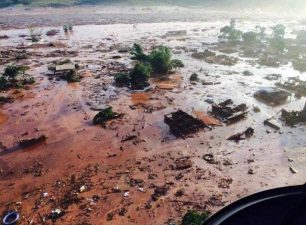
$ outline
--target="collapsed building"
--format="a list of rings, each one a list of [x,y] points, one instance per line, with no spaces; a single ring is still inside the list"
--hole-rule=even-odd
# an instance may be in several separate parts
[[[292,95],[288,92],[277,88],[267,87],[268,88],[263,88],[255,93],[254,96],[256,99],[270,105],[274,106],[279,105],[285,103],[288,99],[289,95],[290,96]]]
[[[283,120],[284,120],[287,125],[292,126],[293,126],[300,123],[306,123],[306,102],[303,110],[299,111],[292,111],[290,112],[284,109],[283,108],[281,116]]]
[[[243,119],[247,116],[248,112],[248,106],[247,108],[246,104],[241,104],[237,106],[236,107],[231,99],[229,99],[225,101],[220,103],[221,104],[213,104],[212,107],[212,114],[218,118],[218,119],[227,124],[229,124],[237,122]]]
[[[294,93],[299,95],[306,96],[306,81],[301,80],[297,77],[291,77],[286,81],[282,83],[280,82],[276,83],[277,86],[286,90]]]
[[[170,132],[179,137],[185,137],[189,135],[207,127],[201,120],[197,119],[192,116],[181,110],[178,110],[178,111],[165,115],[164,120],[165,123],[169,126],[170,130]]]

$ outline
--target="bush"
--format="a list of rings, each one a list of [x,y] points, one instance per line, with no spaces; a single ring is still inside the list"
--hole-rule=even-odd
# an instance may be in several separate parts
[[[190,76],[189,80],[192,81],[198,82],[199,81],[198,74],[196,73],[194,73]]]
[[[272,32],[272,37],[269,44],[271,48],[277,51],[278,52],[283,52],[286,47],[286,44],[284,39],[285,33],[285,26],[281,24],[275,25],[277,26],[272,27],[273,33]]]
[[[159,47],[155,49],[150,53],[149,57],[152,68],[154,73],[161,74],[166,74],[169,72],[170,68],[171,57],[171,53],[170,49],[164,46],[159,46]]]
[[[42,33],[42,30],[41,29],[39,30],[33,27],[34,26],[29,26],[28,29],[30,34],[31,40],[32,42],[36,42],[40,41]]]
[[[200,213],[196,211],[192,210],[194,211],[188,211],[184,216],[181,225],[200,225],[207,219],[209,215],[206,213]]]
[[[0,76],[0,90],[5,90],[9,88],[9,82],[6,77],[2,76]]]
[[[29,57],[29,55],[25,52],[21,52],[17,54],[15,58],[17,60],[21,60],[30,58]]]
[[[302,30],[298,32],[296,39],[297,43],[300,44],[306,45],[306,30]]]
[[[244,42],[249,43],[254,43],[258,41],[259,39],[259,34],[255,33],[257,32],[252,32],[252,31],[250,32],[246,32],[242,34],[242,38]]]
[[[94,125],[103,125],[105,122],[114,118],[115,114],[112,109],[112,107],[109,107],[101,111],[94,117],[93,121]]]
[[[184,65],[181,60],[176,59],[172,60],[171,59],[171,52],[169,48],[164,46],[160,46],[154,49],[149,55],[149,56],[145,54],[141,46],[137,44],[134,44],[131,54],[133,55],[133,58],[145,63],[149,63],[154,73],[163,75],[167,74],[172,70],[174,70],[178,68],[184,67]]]
[[[21,72],[21,67],[19,66],[17,66],[13,64],[12,65],[8,65],[5,69],[4,72],[4,76],[6,76],[10,78],[11,79],[15,79]]]
[[[66,23],[63,25],[63,29],[65,33],[68,33],[69,31],[72,32],[73,30],[73,25],[70,23]]]
[[[279,37],[275,37],[271,39],[269,44],[271,48],[278,52],[283,52],[286,47],[286,44],[284,39]]]
[[[184,66],[183,62],[181,60],[175,59],[173,60],[171,60],[170,65],[170,70],[176,70],[178,68],[183,68]]]
[[[129,74],[123,73],[118,73],[114,75],[114,79],[116,83],[116,84],[121,85],[129,85],[130,83],[130,78]]]
[[[306,59],[304,58],[300,58],[302,59],[297,59],[293,60],[292,65],[294,69],[299,71],[301,72],[305,72],[306,70]]]
[[[2,105],[7,103],[11,103],[15,100],[9,97],[0,96],[0,105]]]
[[[282,24],[277,24],[276,26],[272,27],[273,35],[272,33],[273,37],[271,38],[275,39],[273,38],[278,38],[283,39],[285,35],[285,31],[286,27]]]
[[[134,68],[130,75],[130,79],[131,83],[133,89],[142,89],[148,86],[149,86],[149,80],[152,69],[151,69],[150,65],[142,63],[137,63]]]
[[[265,34],[266,28],[265,27],[257,26],[256,27],[256,28],[258,32],[259,39],[262,41],[265,40],[266,36],[266,32]]]
[[[222,39],[230,41],[239,41],[241,40],[242,32],[240,30],[236,29],[236,23],[235,19],[231,19],[230,24],[230,26],[226,26],[222,28],[221,27],[219,38]]]
[[[65,73],[62,77],[62,79],[66,80],[68,82],[78,82],[80,81],[80,77],[77,72],[76,70],[70,70],[69,72]]]
[[[132,55],[134,59],[141,61],[145,61],[149,58],[148,57],[144,52],[143,49],[139,44],[135,43],[132,48],[131,55]]]
[[[23,85],[25,85],[29,84],[30,85],[35,83],[36,81],[34,77],[30,77],[30,78],[23,79],[22,81]]]
[[[171,70],[179,68],[184,67],[184,65],[179,59],[171,60],[171,52],[169,48],[164,46],[159,46],[150,53],[149,58],[150,63],[152,67],[154,73],[159,74],[168,74]]]
[[[25,71],[29,68],[26,66],[21,65],[19,66],[12,64],[13,65],[9,65],[5,68],[4,73],[1,77],[0,75],[0,90],[6,90],[10,88],[23,88],[24,85],[31,84],[35,83],[35,79],[33,77],[29,77],[25,78],[25,76],[22,77],[22,80],[21,78],[17,78],[20,73],[25,74]]]

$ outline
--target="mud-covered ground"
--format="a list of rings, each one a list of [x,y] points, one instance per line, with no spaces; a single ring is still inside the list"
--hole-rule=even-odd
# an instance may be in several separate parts
[[[30,57],[17,62],[30,67],[28,73],[36,78],[36,83],[27,88],[2,92],[1,96],[11,97],[15,101],[0,106],[0,213],[13,209],[17,210],[22,216],[21,224],[52,224],[51,210],[59,209],[65,214],[53,222],[57,224],[159,224],[178,223],[189,209],[212,213],[236,200],[249,194],[275,187],[301,184],[305,183],[306,162],[306,151],[305,126],[287,127],[279,118],[280,109],[302,110],[306,98],[292,95],[285,104],[273,107],[257,100],[252,96],[259,88],[274,86],[276,81],[265,79],[268,74],[280,74],[280,80],[298,76],[305,80],[305,74],[293,69],[291,63],[283,63],[279,67],[259,66],[258,57],[245,57],[241,48],[219,44],[218,39],[219,29],[228,23],[228,19],[223,17],[189,22],[172,14],[175,22],[167,21],[152,13],[151,20],[140,14],[131,14],[131,20],[120,14],[112,14],[105,22],[101,16],[86,17],[80,22],[77,17],[59,17],[51,13],[41,19],[42,15],[12,16],[20,13],[19,9],[0,16],[1,26],[7,30],[0,31],[0,35],[6,35],[10,38],[0,40],[2,55],[0,66],[1,73],[6,65],[15,62],[16,53],[24,49]],[[170,76],[170,81],[151,80],[154,90],[143,93],[131,93],[128,89],[115,87],[112,74],[134,67],[129,52],[123,51],[135,42],[141,43],[147,51],[157,45],[163,44],[172,48],[175,57],[182,60],[186,66]],[[164,115],[180,108],[192,115],[198,111],[209,113],[212,105],[205,100],[213,99],[217,104],[229,98],[237,104],[244,103],[250,108],[247,118],[234,124],[215,127],[201,131],[186,139],[173,137],[164,121]],[[80,83],[68,83],[57,78],[47,67],[53,61],[68,58],[81,66],[80,72],[83,77]],[[250,20],[245,18],[237,21],[237,26],[245,31],[260,25],[269,28],[277,23],[284,23],[288,28],[286,38],[295,38],[295,31],[305,27],[298,19]],[[125,115],[121,118],[110,122],[107,127],[93,126],[92,120],[98,110],[111,105],[115,111]],[[206,49],[238,59],[234,65],[220,65],[216,60],[212,63],[192,57],[192,53],[204,51]],[[43,43],[56,42],[55,47],[32,46],[26,35],[30,32],[24,28],[28,24],[42,25]],[[255,131],[254,136],[238,143],[225,140],[230,136],[251,126]],[[38,137],[46,134],[47,141],[31,148],[21,149],[18,142],[24,139]],[[63,33],[60,21],[70,20],[78,24],[101,24],[74,26],[74,32],[67,34]],[[279,132],[263,125],[263,120],[274,116],[282,126]],[[193,162],[190,168],[180,170],[176,169],[176,160],[187,156]],[[189,78],[195,71],[203,82],[191,83]],[[60,33],[52,38],[45,35],[49,29],[59,29]],[[166,32],[180,30],[187,31],[173,36]],[[203,155],[213,156],[213,160],[204,160]]]

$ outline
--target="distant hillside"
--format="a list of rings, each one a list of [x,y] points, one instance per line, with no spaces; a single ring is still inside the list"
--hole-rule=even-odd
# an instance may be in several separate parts
[[[166,4],[177,5],[175,4],[182,5],[199,5],[197,4],[206,5],[225,6],[229,5],[248,6],[258,6],[274,5],[278,7],[295,7],[306,6],[305,0],[0,0],[0,7],[5,7],[17,5],[40,6],[46,6],[57,7],[77,5],[84,4],[102,4],[102,3],[106,4],[123,3],[128,5],[132,5],[155,4]]]

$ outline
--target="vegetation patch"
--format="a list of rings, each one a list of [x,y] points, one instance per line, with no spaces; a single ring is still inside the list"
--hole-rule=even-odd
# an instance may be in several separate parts
[[[11,64],[13,65],[8,65],[5,69],[3,74],[1,75],[0,76],[0,90],[8,90],[12,88],[22,88],[26,85],[30,85],[35,83],[35,81],[34,77],[29,76],[25,74],[25,72],[28,68],[26,66]]]
[[[196,82],[200,81],[199,77],[197,73],[193,73],[190,77],[189,80],[192,81]]]
[[[152,71],[152,69],[150,65],[143,63],[137,63],[134,68],[130,74],[130,80],[132,89],[142,89],[149,86],[150,85],[149,82],[150,75]]]
[[[67,81],[68,82],[78,82],[80,81],[82,77],[80,76],[78,72],[79,66],[78,64],[73,64],[70,59],[66,59],[66,60],[55,62],[49,65],[48,66],[48,70],[55,72],[53,73],[55,74],[59,74],[59,78],[60,78]]]
[[[100,125],[105,126],[105,123],[110,120],[116,119],[117,118],[122,117],[122,114],[119,114],[113,111],[111,106],[107,108],[102,110],[94,117],[93,122],[94,125]]]
[[[119,86],[130,86],[130,75],[126,73],[118,73],[114,75],[114,79],[116,84]]]
[[[11,103],[15,100],[12,98],[8,97],[0,96],[0,105],[3,105],[7,103]]]
[[[81,79],[77,71],[75,70],[71,70],[65,73],[61,76],[62,79],[67,81],[68,82],[79,82]]]
[[[167,47],[163,46],[159,46],[152,50],[149,55],[145,53],[141,45],[135,43],[132,48],[131,53],[133,59],[138,61],[137,63],[129,74],[123,73],[118,73],[114,75],[115,83],[119,86],[127,86],[133,89],[138,90],[146,88],[150,85],[149,80],[152,73],[161,77],[164,77],[178,68],[185,67],[181,60],[176,59],[172,59],[171,50]]]
[[[286,124],[290,126],[294,126],[294,125],[302,123],[306,123],[306,103],[305,106],[303,110],[301,111],[294,111],[288,112],[288,111],[283,109],[282,111],[282,115],[281,116],[283,120],[284,120]]]
[[[172,59],[172,55],[171,51],[168,47],[164,46],[159,46],[153,49],[149,54],[149,55],[145,54],[143,48],[138,44],[134,44],[131,53],[133,57],[132,58],[148,64],[151,66],[152,70],[153,73],[163,75],[169,74],[172,71],[177,69],[178,68],[184,67],[184,65],[182,61],[177,59]]]
[[[306,70],[306,59],[304,58],[299,58],[301,59],[297,59],[293,60],[292,64],[294,69],[299,71],[301,72],[305,72]]]
[[[194,210],[190,211],[188,211],[184,216],[181,225],[201,225],[209,216],[209,214],[207,213],[201,213]]]
[[[240,30],[236,29],[236,20],[231,18],[230,25],[226,26],[222,28],[221,28],[220,32],[219,39],[229,41],[240,41],[242,37],[242,32]]]
[[[149,56],[149,61],[155,74],[160,74],[164,75],[169,73],[169,72],[178,68],[184,67],[184,65],[181,61],[176,59],[174,60],[171,59],[172,55],[171,54],[171,50],[167,47],[163,46],[159,46],[152,51]]]

